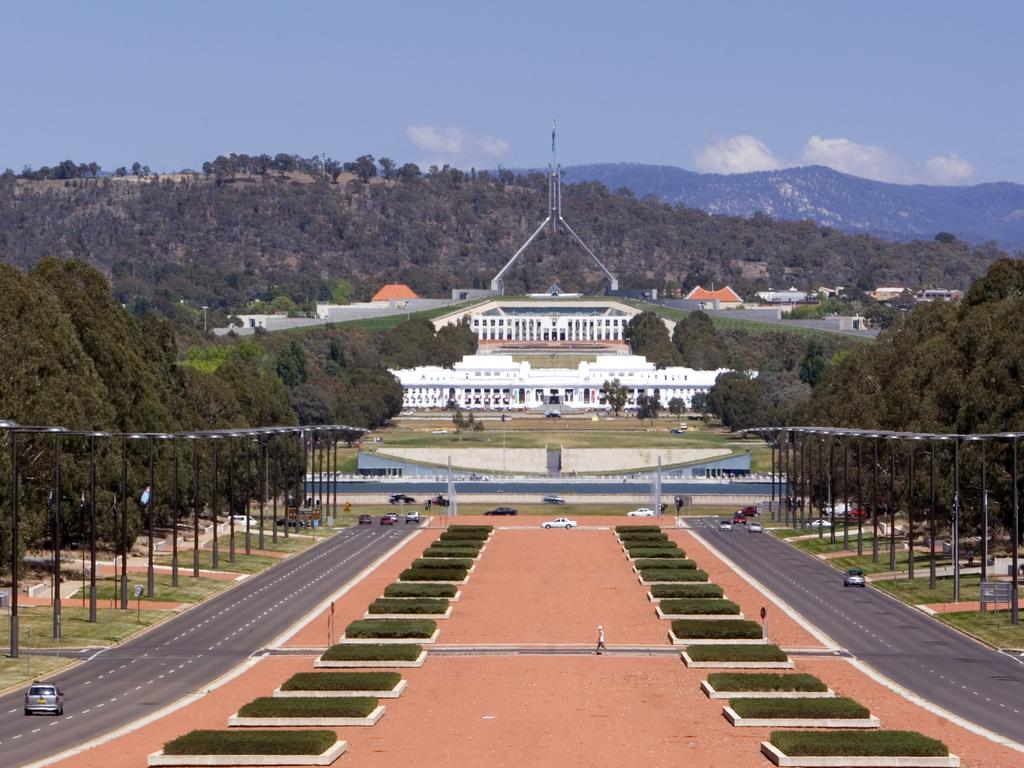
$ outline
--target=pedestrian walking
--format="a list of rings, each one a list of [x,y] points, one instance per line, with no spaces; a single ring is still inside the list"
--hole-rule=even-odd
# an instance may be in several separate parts
[[[975,554],[973,549],[969,549],[967,555],[968,562],[967,563],[968,567],[974,567],[974,562]]]
[[[596,655],[601,655],[602,651],[606,651],[605,637],[605,633],[602,625],[598,625],[597,629],[598,631],[598,636],[596,650]]]

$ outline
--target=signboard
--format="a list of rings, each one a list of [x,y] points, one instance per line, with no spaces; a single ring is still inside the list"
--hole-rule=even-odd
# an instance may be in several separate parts
[[[140,598],[144,591],[143,585],[135,585],[134,590],[134,595],[136,598]]]
[[[983,608],[988,603],[1009,603],[1012,598],[1012,583],[1008,582],[993,582],[987,581],[980,584],[980,600]]]

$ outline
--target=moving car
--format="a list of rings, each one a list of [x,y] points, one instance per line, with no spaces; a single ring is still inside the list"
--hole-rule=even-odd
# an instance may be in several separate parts
[[[422,519],[418,511],[414,511],[406,514],[404,520],[405,523],[414,523],[418,524]]]
[[[280,518],[276,520],[276,526],[285,526],[293,528],[298,528],[305,527],[308,525],[305,521],[293,519]]]
[[[758,515],[758,508],[755,506],[745,506],[736,512],[734,516],[755,517]]]
[[[509,507],[498,507],[494,509],[489,510],[484,513],[486,515],[504,515],[508,516],[513,515],[517,515],[517,510],[513,508]]]
[[[722,519],[719,523],[719,531],[732,531],[733,527],[732,521],[727,519]]]
[[[358,524],[361,525],[372,524],[373,521],[371,516],[367,514],[360,514],[358,520]]]
[[[245,527],[248,521],[249,528],[258,528],[259,524],[257,519],[247,515],[241,514],[239,515],[232,515],[232,519],[236,527]]]
[[[759,522],[755,521],[751,521],[747,527],[748,533],[763,532],[763,525]]]
[[[845,574],[843,583],[844,587],[857,586],[862,587],[866,587],[866,581],[863,569],[856,567],[852,567],[847,569]]]
[[[806,525],[806,527],[814,529],[821,528],[831,528],[831,523],[829,520],[822,518],[809,521]]]
[[[733,521],[732,521],[734,525],[747,525],[747,517],[740,512],[737,512],[734,516]]]
[[[563,497],[556,495],[546,495],[542,499],[543,503],[550,504],[565,504],[565,500]]]
[[[686,434],[687,428],[685,426],[678,428],[672,428],[670,431],[671,434]]]
[[[24,706],[24,715],[30,715],[40,712],[45,713],[49,712],[57,715],[63,715],[64,693],[60,687],[52,683],[41,683],[37,681],[32,683],[25,695]]]
[[[393,513],[389,513],[384,515],[380,519],[380,525],[394,525],[398,520],[398,516]]]
[[[647,508],[640,508],[627,512],[627,516],[632,517],[654,517],[655,513],[653,509]]]
[[[415,498],[401,493],[390,494],[388,502],[391,504],[398,504],[403,503],[410,504],[415,503]]]
[[[563,517],[559,517],[551,521],[543,523],[542,527],[546,529],[557,528],[561,528],[570,529],[577,526],[578,522]]]

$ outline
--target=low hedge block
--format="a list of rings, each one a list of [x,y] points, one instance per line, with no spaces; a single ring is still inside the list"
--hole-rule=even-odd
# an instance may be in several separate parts
[[[739,606],[731,601],[722,599],[712,599],[693,598],[689,599],[681,599],[663,600],[659,606],[663,614],[690,615],[706,614],[711,615],[738,615],[740,611]]]
[[[681,639],[759,640],[763,638],[762,626],[756,622],[747,620],[707,621],[686,619],[671,621],[672,634]]]
[[[336,743],[337,737],[333,731],[260,731],[238,732],[215,730],[195,730],[166,743],[163,750],[163,755],[321,755]]]
[[[452,569],[432,568],[430,569],[409,569],[402,571],[399,577],[399,581],[426,582],[436,581],[453,582],[460,582],[466,579],[468,573],[466,569]]]
[[[681,549],[676,547],[670,548],[648,548],[635,548],[627,551],[629,557],[634,560],[643,559],[658,559],[675,560],[685,558],[685,552]]]
[[[704,645],[687,648],[687,654],[693,661],[752,662],[788,662],[788,657],[777,645]]]
[[[394,599],[378,598],[368,608],[368,614],[444,614],[450,606],[448,599]]]
[[[282,684],[281,691],[380,691],[384,692],[393,690],[402,680],[401,674],[394,672],[314,672],[310,673],[297,673]]]
[[[423,583],[419,584],[394,583],[385,587],[384,598],[444,598],[451,599],[455,597],[458,590],[456,585]]]
[[[439,536],[438,541],[475,541],[483,543],[487,541],[491,534],[490,532],[461,530],[452,530],[450,529]]]
[[[448,527],[447,532],[464,532],[485,533],[489,535],[494,529],[494,525],[471,525],[453,524]]]
[[[405,661],[409,662],[416,661],[423,651],[422,645],[416,644],[388,645],[389,644],[369,645],[336,644],[328,648],[321,658],[325,661]]]
[[[413,570],[432,569],[463,569],[467,571],[473,567],[474,563],[473,559],[463,558],[441,560],[433,558],[416,558],[409,567]]]
[[[421,558],[475,558],[477,554],[476,551],[464,549],[450,548],[429,547],[421,554]]]
[[[430,547],[441,547],[451,549],[464,550],[468,551],[473,550],[478,552],[484,548],[485,542],[481,540],[471,539],[439,539],[431,543]]]
[[[619,541],[623,546],[627,547],[631,544],[636,544],[648,542],[657,543],[663,542],[667,543],[671,543],[666,534],[662,533],[646,532],[641,533],[629,534],[619,534]]]
[[[668,570],[672,571],[683,570],[696,570],[696,563],[691,559],[671,557],[673,558],[646,558],[634,560],[633,567],[640,571],[653,570]]]
[[[787,756],[833,756],[846,757],[865,756],[942,757],[949,756],[949,749],[943,742],[912,731],[879,730],[872,732],[822,732],[772,731],[768,741]]]
[[[345,633],[346,638],[399,639],[429,639],[437,629],[437,625],[435,621],[427,619],[410,619],[392,620],[364,619],[351,622],[346,628]]]
[[[376,698],[362,697],[336,698],[288,698],[260,697],[242,706],[237,714],[240,718],[366,718],[379,706]]]
[[[636,540],[628,538],[621,542],[623,547],[627,550],[642,548],[657,549],[672,549],[680,547],[676,542],[667,539],[659,539],[655,540],[643,539]]]
[[[758,719],[866,719],[871,715],[868,709],[852,699],[843,697],[812,699],[789,699],[785,698],[773,699],[751,699],[741,698],[731,702],[730,706],[741,718]]]
[[[756,673],[712,673],[707,676],[707,681],[718,693],[743,692],[827,692],[828,688],[822,681],[813,675],[804,673],[782,674]]]
[[[652,525],[619,525],[614,527],[617,534],[640,533],[660,533],[661,529],[660,526]]]
[[[653,599],[711,599],[722,598],[724,593],[720,586],[712,583],[685,583],[681,584],[651,585],[650,594]]]
[[[705,582],[708,578],[708,574],[702,570],[696,569],[682,569],[678,570],[658,569],[647,569],[640,572],[641,580],[648,583]]]

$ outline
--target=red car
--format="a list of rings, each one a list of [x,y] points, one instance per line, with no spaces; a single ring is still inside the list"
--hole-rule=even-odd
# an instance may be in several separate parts
[[[398,516],[394,514],[384,514],[380,519],[380,525],[393,525],[398,521]]]
[[[758,508],[755,506],[746,506],[735,513],[736,517],[742,516],[747,517],[756,517],[758,514]]]
[[[747,517],[743,513],[742,511],[737,511],[734,516],[733,521],[733,525],[746,525],[747,521]]]

